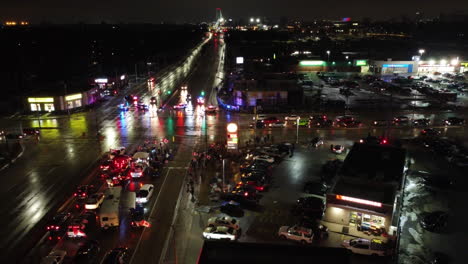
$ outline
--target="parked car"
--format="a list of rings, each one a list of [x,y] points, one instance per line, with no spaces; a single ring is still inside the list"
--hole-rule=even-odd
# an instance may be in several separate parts
[[[263,119],[263,123],[267,124],[267,125],[279,122],[279,119],[275,117],[269,117],[265,119]]]
[[[39,135],[40,133],[41,132],[37,129],[33,128],[23,128],[23,134],[26,135]]]
[[[413,126],[429,126],[430,124],[430,120],[426,118],[421,118],[423,119],[416,119],[412,121]]]
[[[244,212],[239,203],[234,201],[227,201],[229,202],[224,202],[221,204],[220,211],[232,217],[242,217],[244,214]]]
[[[388,248],[386,244],[382,241],[377,239],[373,239],[355,238],[356,239],[345,240],[343,241],[342,246],[344,247],[353,253],[357,254],[377,256],[386,256],[387,254]]]
[[[220,216],[216,217],[212,217],[208,219],[207,226],[210,227],[220,226],[224,226],[235,229],[236,230],[240,229],[240,224],[238,220],[234,218],[227,216]]]
[[[299,117],[301,116],[295,115],[288,115],[290,116],[286,116],[285,119],[287,121],[295,121],[301,118]]]
[[[444,125],[449,126],[460,126],[465,124],[465,120],[461,118],[454,117],[450,117],[452,118],[449,118],[445,120],[444,121]]]
[[[278,236],[282,239],[287,240],[291,240],[299,242],[302,244],[311,244],[313,241],[314,234],[312,229],[308,228],[306,228],[294,225],[295,226],[281,226],[278,231]]]
[[[332,149],[332,152],[336,154],[341,154],[343,153],[345,149],[343,145],[334,145]]]
[[[448,214],[447,212],[439,211],[433,211],[435,212],[426,213],[428,214],[424,215],[420,222],[421,227],[426,230],[432,232],[440,232],[444,230],[447,226],[448,222]]]
[[[265,155],[258,155],[260,156],[255,156],[254,155],[253,160],[265,161],[269,163],[274,163],[275,161],[276,160],[272,157]]]
[[[308,197],[302,197],[298,199],[296,203],[291,210],[294,215],[300,215],[312,217],[320,219],[323,217],[325,208],[325,203],[323,198],[316,197],[312,196]]]
[[[396,125],[405,125],[409,123],[409,118],[405,116],[398,116],[393,119],[393,124]]]
[[[318,181],[320,182],[314,181],[307,181],[304,186],[303,189],[304,192],[309,194],[313,194],[323,196],[326,194],[330,187],[328,184],[323,181]]]
[[[236,229],[224,226],[215,226],[211,227],[206,227],[204,231],[203,232],[203,237],[207,239],[225,240],[229,240],[233,241],[237,239],[238,237],[238,232]]]
[[[387,120],[375,120],[373,121],[372,121],[371,125],[374,126],[386,126],[390,124],[391,124],[391,122]]]
[[[273,123],[269,124],[269,127],[277,128],[281,128],[286,127],[286,123],[281,121],[280,121]]]
[[[431,128],[427,128],[420,131],[420,133],[421,136],[438,136],[442,133],[441,132],[435,129]]]

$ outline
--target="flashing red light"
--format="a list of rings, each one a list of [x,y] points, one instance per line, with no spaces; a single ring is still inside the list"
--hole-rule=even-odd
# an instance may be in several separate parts
[[[261,192],[262,191],[264,190],[264,187],[262,186],[258,188]]]
[[[80,207],[77,203],[75,206],[75,208],[79,208]]]
[[[59,230],[59,226],[56,226],[55,229],[58,230]]]
[[[385,139],[383,139],[382,142],[383,144],[387,144],[387,140]]]
[[[138,97],[136,96],[133,97],[134,100],[138,100]]]
[[[77,193],[74,193],[74,196],[77,196]]]
[[[52,237],[50,236],[47,238],[50,240],[52,240]]]
[[[247,197],[249,195],[248,192],[244,192],[244,196]]]

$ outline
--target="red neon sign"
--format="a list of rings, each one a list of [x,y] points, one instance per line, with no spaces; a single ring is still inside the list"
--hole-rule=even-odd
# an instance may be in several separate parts
[[[336,199],[356,203],[373,206],[376,207],[382,207],[382,203],[372,201],[356,198],[345,196],[340,195],[336,195]]]

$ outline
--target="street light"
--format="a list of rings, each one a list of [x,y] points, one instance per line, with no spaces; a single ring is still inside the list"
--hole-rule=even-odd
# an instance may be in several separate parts
[[[258,17],[256,20],[257,23],[260,23],[260,19]]]
[[[254,18],[250,18],[250,23],[253,23],[254,22]]]
[[[330,52],[331,54],[330,50],[327,50],[326,52],[328,56],[328,58],[327,62],[329,62],[330,56]]]
[[[425,50],[423,49],[419,49],[419,51],[418,51],[420,55],[420,60],[422,60],[422,57],[425,52]]]
[[[344,57],[346,58],[347,61],[349,58],[349,56]]]

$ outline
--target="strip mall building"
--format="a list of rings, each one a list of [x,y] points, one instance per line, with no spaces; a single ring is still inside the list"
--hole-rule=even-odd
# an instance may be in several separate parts
[[[394,147],[386,145],[372,145],[356,143],[346,158],[338,176],[337,180],[333,186],[331,191],[326,197],[327,209],[324,217],[324,221],[340,224],[349,229],[352,233],[376,230],[385,230],[384,233],[395,234],[398,225],[400,202],[402,183],[403,183],[406,158],[406,153],[404,149]]]

